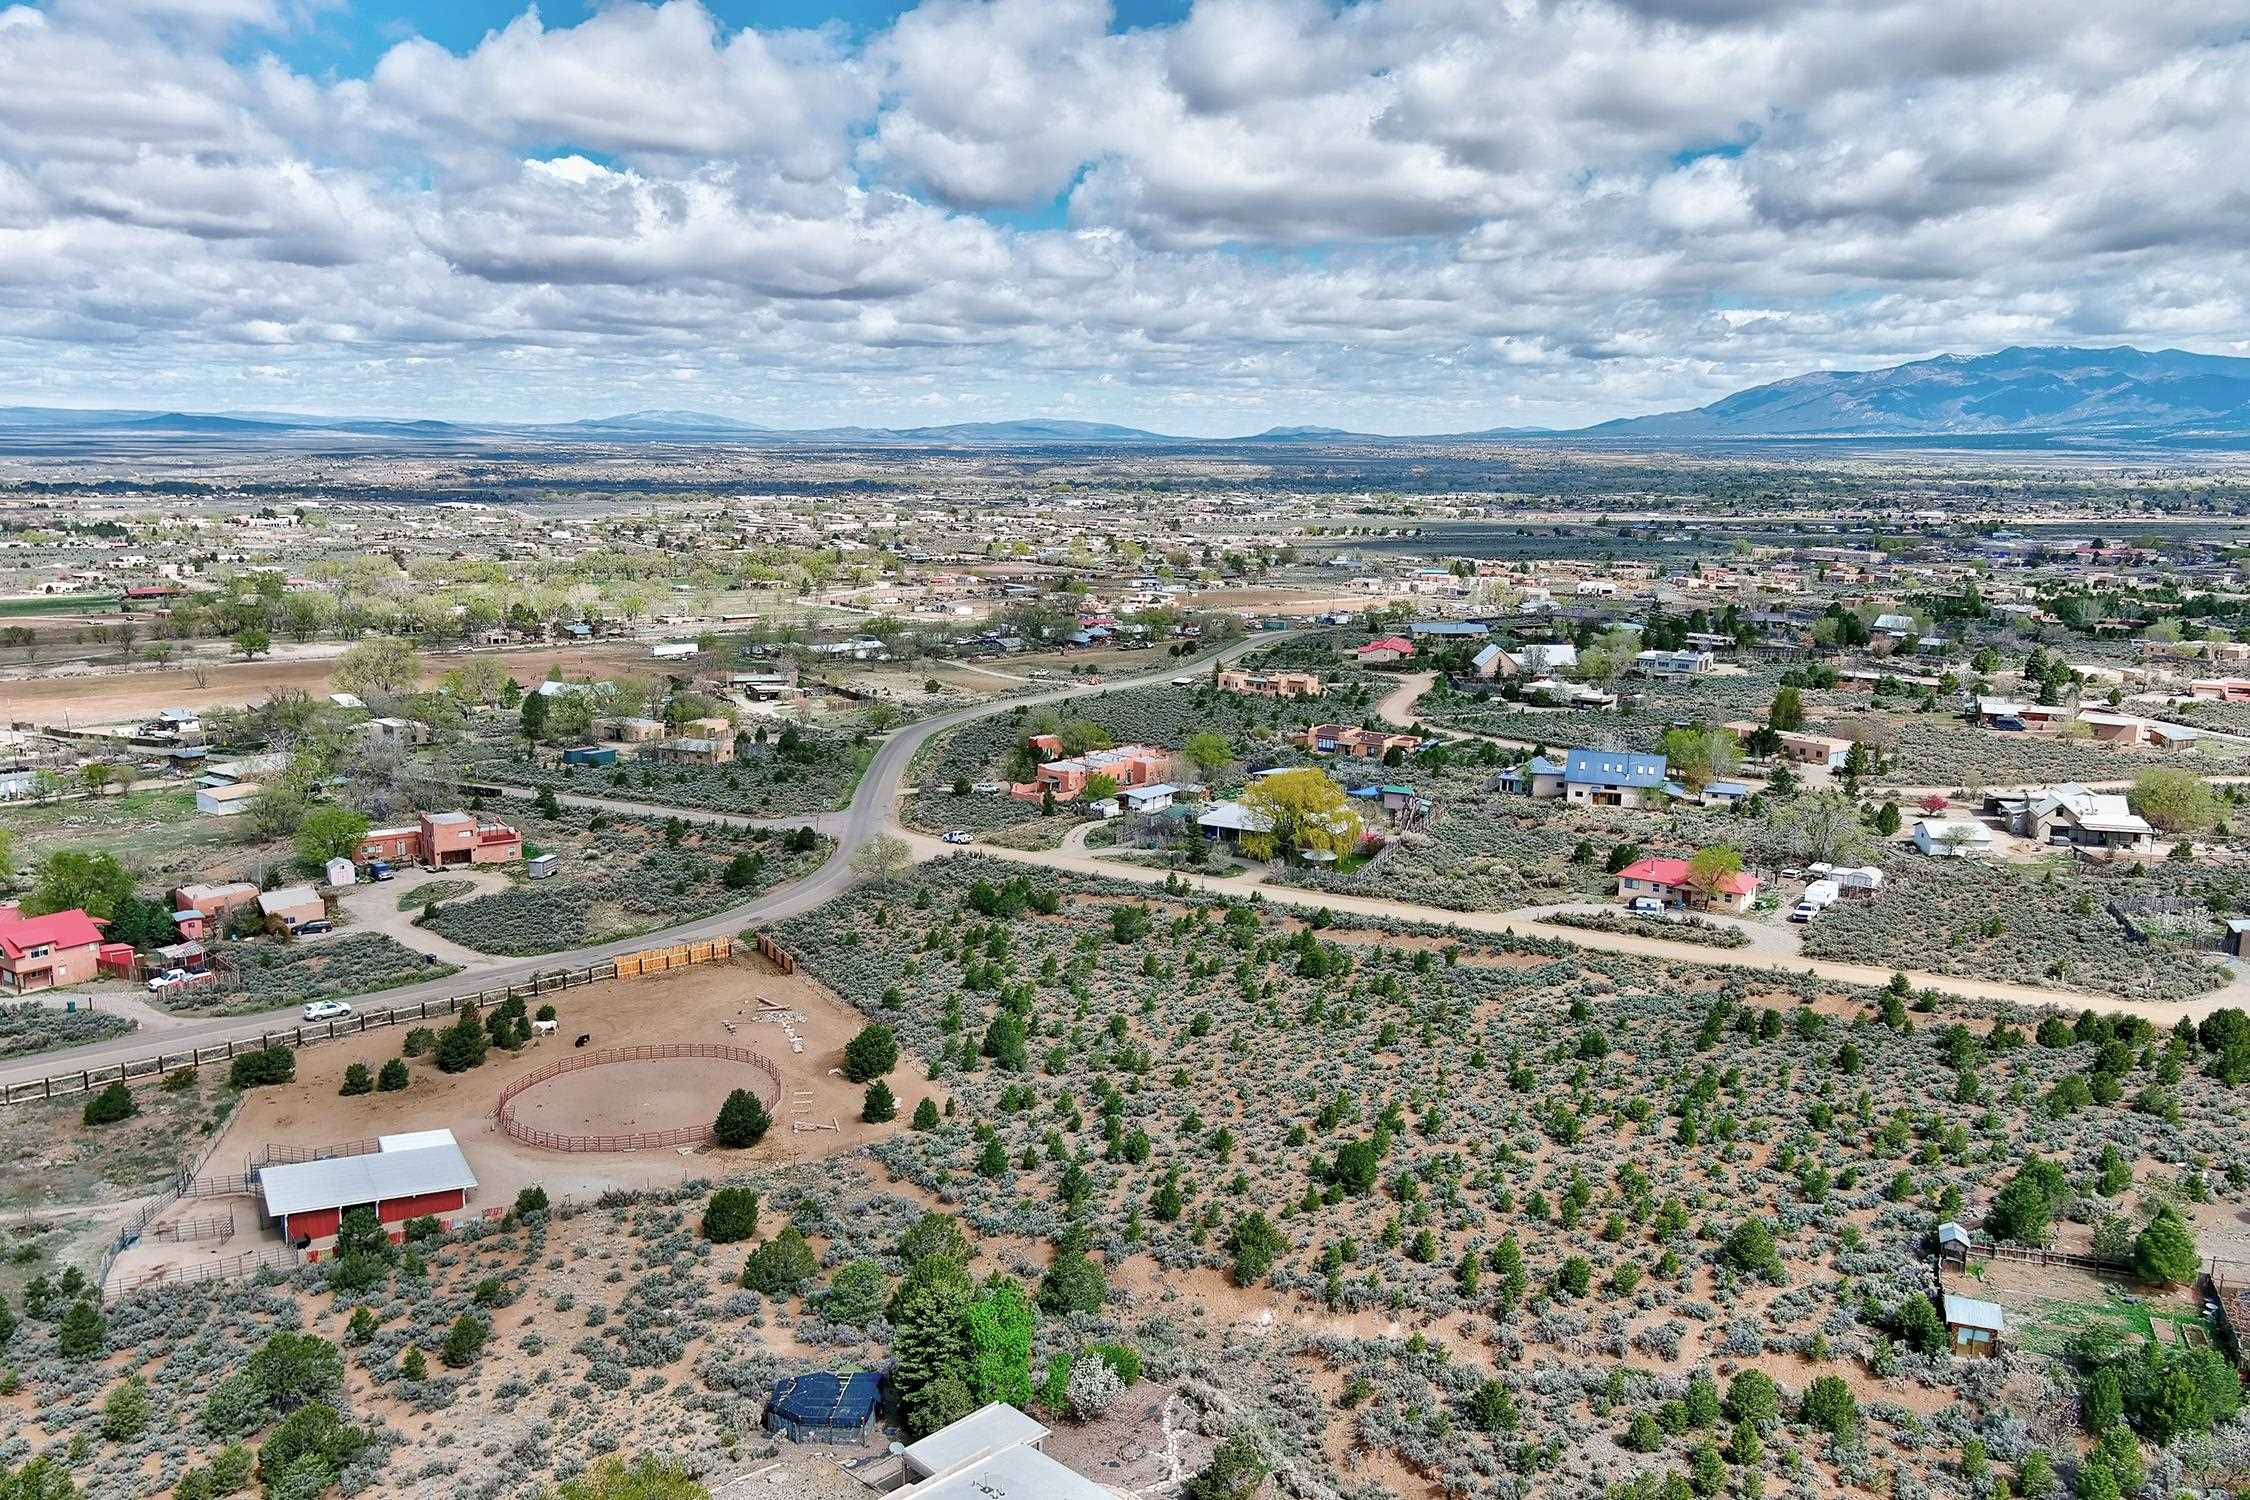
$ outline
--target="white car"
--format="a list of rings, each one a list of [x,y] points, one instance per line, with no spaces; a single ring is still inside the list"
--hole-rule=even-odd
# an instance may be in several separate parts
[[[186,970],[179,968],[174,968],[152,976],[146,981],[148,991],[155,993],[186,984],[189,977]]]
[[[350,1005],[340,1001],[325,1000],[308,1003],[303,1007],[302,1014],[304,1020],[310,1022],[325,1021],[349,1017],[354,1013]]]
[[[967,845],[973,842],[973,835],[965,829],[955,829],[947,832],[942,836],[942,842],[951,845]]]
[[[1643,896],[1632,898],[1627,904],[1628,911],[1636,915],[1661,916],[1666,910],[1665,903],[1654,897]]]

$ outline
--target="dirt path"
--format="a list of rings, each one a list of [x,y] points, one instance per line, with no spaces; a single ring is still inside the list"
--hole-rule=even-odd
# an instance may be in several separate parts
[[[1808,975],[1843,984],[1874,988],[1889,982],[1893,969],[1805,957],[1779,958],[1756,948],[1729,949],[1544,924],[1523,913],[1458,912],[1432,907],[1268,884],[1255,875],[1221,876],[1182,874],[1191,890],[1242,899],[1256,895],[1268,904],[1448,926],[1467,932],[1516,935],[1560,940],[1585,949],[1625,953],[1671,962],[1752,969],[1786,975]],[[2030,1007],[2061,1007],[2072,1010],[2091,1005],[2144,1017],[2157,1026],[2168,1026],[2182,1018],[2199,1020],[2221,1006],[2242,1006],[2250,996],[2250,982],[2240,977],[2221,989],[2184,1001],[2155,1001],[1907,971],[1910,983],[1950,994]],[[1099,859],[1087,852],[1014,850],[995,845],[979,845],[980,854],[1088,875],[1160,885],[1174,872]],[[894,824],[890,831],[907,842],[919,861],[955,852],[938,840]]]
[[[472,980],[481,972],[499,966],[497,958],[467,947],[430,930],[414,925],[423,907],[401,910],[398,897],[415,885],[440,880],[473,884],[474,891],[466,894],[481,895],[504,889],[511,884],[506,877],[492,871],[461,870],[431,877],[418,872],[386,882],[367,882],[353,887],[339,898],[338,906],[351,919],[348,927],[340,930],[382,933],[418,952],[428,953],[461,969],[460,980]]]

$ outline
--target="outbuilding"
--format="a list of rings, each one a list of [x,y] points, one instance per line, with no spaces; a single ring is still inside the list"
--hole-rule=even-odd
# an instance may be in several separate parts
[[[477,1181],[450,1130],[441,1129],[380,1137],[377,1152],[264,1167],[255,1176],[265,1213],[289,1242],[313,1254],[333,1243],[343,1214],[353,1208],[371,1207],[394,1241],[402,1240],[406,1221],[428,1215],[449,1228],[462,1211]]]
[[[1957,1357],[1995,1357],[2000,1353],[2005,1321],[2004,1310],[1997,1303],[1945,1293],[1942,1298],[1944,1320],[1947,1326],[1950,1352]]]
[[[770,1434],[787,1437],[793,1441],[854,1445],[866,1441],[881,1397],[881,1379],[875,1372],[862,1372],[846,1376],[822,1372],[774,1381],[765,1411],[764,1428]]]

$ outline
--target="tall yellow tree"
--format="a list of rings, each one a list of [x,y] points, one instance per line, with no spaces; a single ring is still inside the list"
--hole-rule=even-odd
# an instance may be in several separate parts
[[[1282,772],[1256,780],[1240,798],[1245,808],[1268,825],[1265,830],[1245,832],[1242,841],[1247,851],[1257,858],[1270,858],[1282,851],[1327,852],[1341,857],[1357,848],[1363,833],[1362,818],[1338,783],[1322,770],[1309,767]]]

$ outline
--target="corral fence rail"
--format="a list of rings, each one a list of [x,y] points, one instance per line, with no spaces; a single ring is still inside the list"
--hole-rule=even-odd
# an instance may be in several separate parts
[[[467,1004],[484,1008],[514,1000],[535,1001],[571,988],[732,958],[751,949],[729,938],[644,951],[586,966],[534,974],[523,983],[393,1007],[365,1010],[335,1021],[293,1027],[176,1052],[160,1052],[100,1067],[0,1085],[0,1106],[85,1095],[119,1081],[134,1086],[158,1081],[177,1071],[230,1063],[235,1056],[277,1047],[295,1050],[369,1031],[454,1015]]]
[[[562,1058],[510,1083],[499,1096],[494,1113],[500,1128],[513,1138],[535,1147],[572,1152],[616,1152],[699,1144],[711,1137],[713,1127],[706,1125],[621,1135],[564,1135],[522,1123],[513,1116],[512,1103],[522,1092],[562,1074],[616,1063],[684,1058],[717,1058],[746,1065],[762,1073],[772,1089],[766,1105],[770,1109],[779,1103],[782,1085],[777,1065],[759,1052],[717,1043],[671,1043],[607,1049]]]

